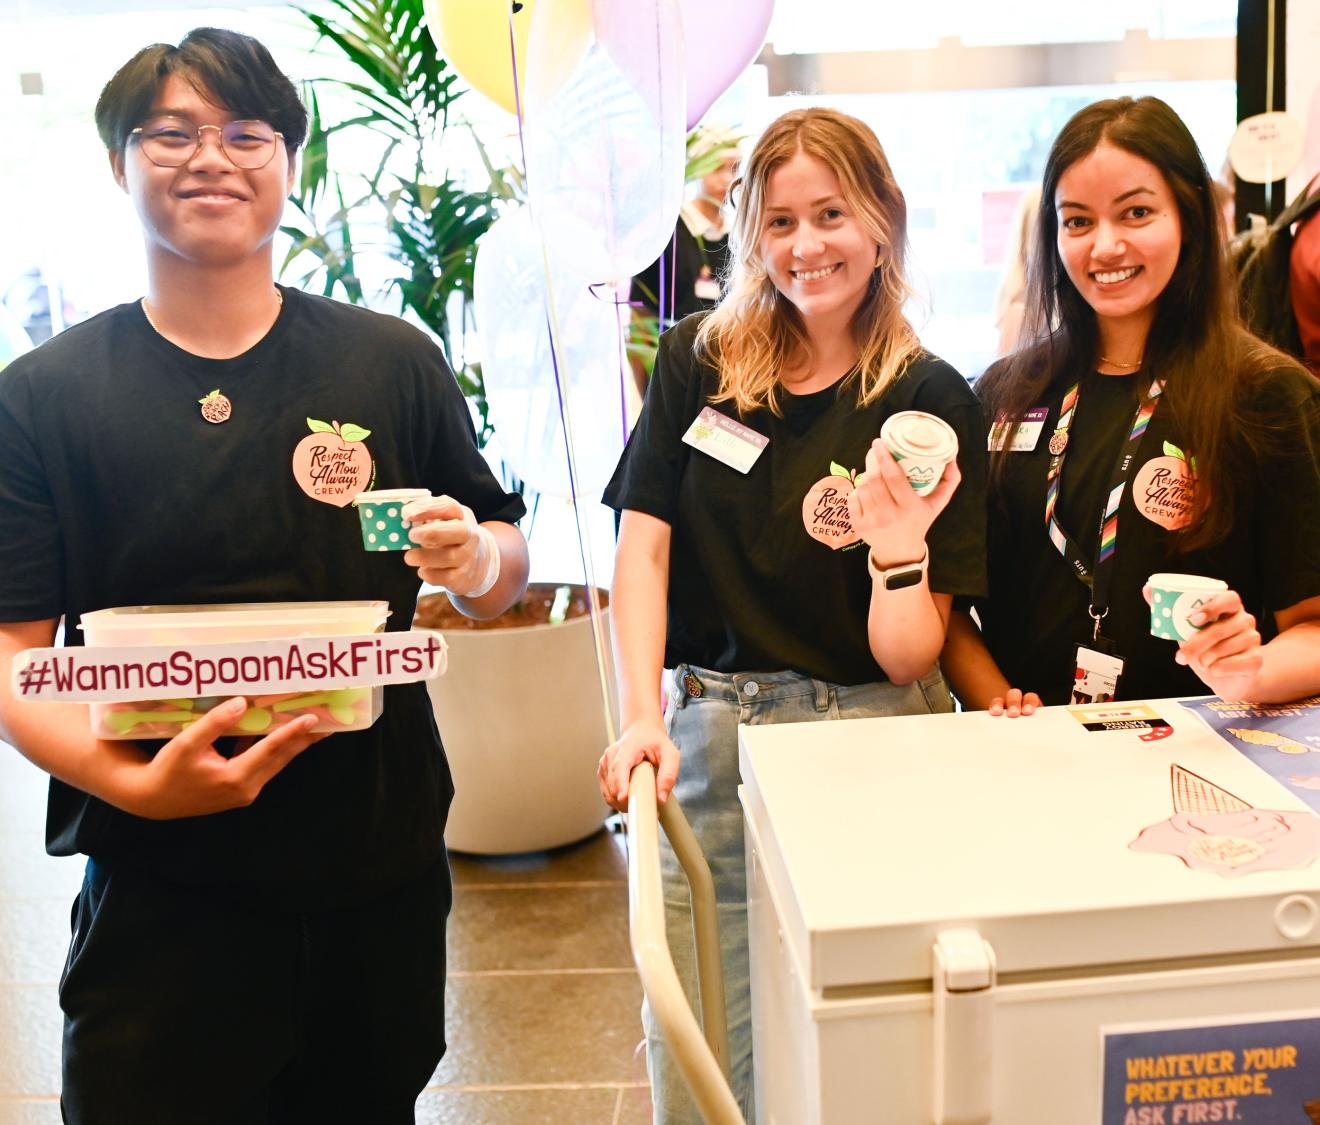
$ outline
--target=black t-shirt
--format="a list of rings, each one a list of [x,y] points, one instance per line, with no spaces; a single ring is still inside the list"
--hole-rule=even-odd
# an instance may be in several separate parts
[[[967,596],[984,590],[984,426],[977,401],[961,376],[945,362],[924,353],[873,404],[858,407],[852,379],[809,395],[784,395],[782,418],[763,408],[743,416],[728,402],[713,407],[770,439],[746,475],[680,440],[718,388],[718,373],[693,355],[699,317],[691,317],[663,337],[641,416],[604,498],[612,508],[642,511],[671,525],[666,666],[685,662],[723,672],[794,670],[835,683],[852,685],[886,678],[869,651],[867,623],[872,587],[864,541],[853,537],[840,506],[821,502],[821,489],[832,488],[840,495],[852,490],[852,479],[839,474],[863,472],[865,455],[887,416],[902,410],[922,409],[945,419],[959,435],[962,484],[928,534],[930,589]]]
[[[653,263],[633,280],[631,299],[644,305],[654,315],[658,312],[656,301],[661,299],[667,313],[664,328],[672,326],[687,316],[713,307],[717,299],[714,293],[704,292],[709,287],[716,287],[727,266],[729,254],[728,236],[710,238],[694,236],[681,218],[675,231],[673,248],[666,249],[661,259]],[[661,262],[664,267],[664,293],[661,293]],[[703,293],[698,292],[698,283],[703,283]]]
[[[367,553],[350,496],[365,488],[424,487],[455,496],[484,520],[518,520],[524,511],[521,499],[502,490],[476,448],[470,412],[440,351],[424,334],[396,319],[287,289],[279,318],[265,338],[237,359],[209,360],[188,354],[153,332],[137,303],[117,307],[67,331],[0,372],[0,621],[66,618],[66,644],[81,644],[80,615],[113,606],[291,600],[388,599],[391,631],[410,628],[420,583],[399,552]],[[149,868],[165,878],[308,902],[357,901],[423,871],[438,855],[452,786],[423,683],[386,687],[384,713],[369,730],[340,733],[313,745],[273,779],[249,809],[158,823],[134,817],[59,781],[51,781],[47,847],[56,856],[78,853]],[[218,426],[203,419],[198,401],[216,389],[232,400],[232,417]],[[344,429],[361,441],[341,441],[324,427]]]
[[[1220,578],[1239,593],[1266,640],[1275,632],[1273,612],[1320,594],[1320,470],[1296,433],[1301,419],[1310,419],[1312,449],[1320,446],[1320,383],[1286,369],[1270,376],[1255,392],[1255,412],[1278,419],[1293,454],[1256,462],[1237,481],[1235,527],[1224,541],[1205,549],[1180,553],[1174,528],[1184,523],[1194,489],[1184,439],[1166,399],[1162,399],[1139,446],[1119,507],[1114,566],[1103,632],[1127,663],[1117,689],[1120,700],[1208,693],[1208,687],[1188,668],[1174,663],[1176,644],[1149,635],[1149,609],[1140,591],[1151,573],[1170,571]],[[1091,638],[1090,593],[1047,537],[1044,512],[1049,438],[1056,426],[1067,381],[1059,381],[1037,406],[1049,410],[1034,451],[1006,453],[1001,503],[992,495],[989,511],[990,595],[977,606],[987,646],[1012,686],[1036,691],[1048,705],[1070,702],[1077,645]],[[1150,375],[1113,376],[1091,373],[1083,377],[1062,471],[1056,519],[1080,547],[1089,567],[1094,569],[1101,513],[1140,398],[1149,386]]]

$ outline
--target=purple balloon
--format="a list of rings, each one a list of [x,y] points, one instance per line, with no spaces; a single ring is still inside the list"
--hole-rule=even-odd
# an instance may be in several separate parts
[[[756,57],[764,44],[775,0],[679,0],[684,27],[687,87],[687,129],[694,128],[713,104]]]

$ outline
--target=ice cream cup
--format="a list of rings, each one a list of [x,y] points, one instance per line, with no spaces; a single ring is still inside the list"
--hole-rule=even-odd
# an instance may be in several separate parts
[[[1150,613],[1150,631],[1152,635],[1164,639],[1179,641],[1190,639],[1203,627],[1191,624],[1187,618],[1199,609],[1208,598],[1229,588],[1226,583],[1218,579],[1195,575],[1172,573],[1158,573],[1150,576],[1148,582],[1152,590]]]
[[[359,512],[364,549],[371,552],[405,550],[414,545],[407,535],[412,523],[403,517],[404,506],[413,501],[430,497],[431,493],[425,489],[394,489],[359,493],[352,502]]]
[[[881,427],[880,438],[905,472],[912,487],[920,495],[927,495],[935,489],[942,477],[946,466],[957,456],[958,440],[955,431],[939,417],[922,411],[902,411],[889,417]]]

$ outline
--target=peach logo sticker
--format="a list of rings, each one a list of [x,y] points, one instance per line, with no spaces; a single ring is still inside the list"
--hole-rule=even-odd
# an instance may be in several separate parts
[[[1176,446],[1166,441],[1163,445],[1164,455],[1151,459],[1139,469],[1133,483],[1133,501],[1139,512],[1149,520],[1169,530],[1175,530],[1184,526],[1190,521],[1195,491],[1195,458],[1189,458]]]
[[[819,480],[810,487],[803,501],[802,514],[806,531],[816,540],[836,550],[848,547],[860,541],[860,535],[854,531],[848,517],[847,498],[864,479],[865,473],[859,474],[831,461],[830,474]]]
[[[364,442],[371,431],[351,423],[325,422],[307,417],[306,422],[312,432],[301,440],[293,452],[292,466],[294,477],[301,489],[313,499],[340,507],[347,506],[358,493],[370,490],[375,477],[373,460]]]

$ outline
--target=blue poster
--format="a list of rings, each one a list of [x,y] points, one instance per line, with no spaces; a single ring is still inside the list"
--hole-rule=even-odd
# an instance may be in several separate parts
[[[1320,696],[1288,704],[1251,704],[1211,698],[1184,702],[1183,706],[1196,713],[1227,742],[1280,782],[1315,811],[1320,814]]]
[[[1241,1122],[1245,1125],[1320,1125],[1320,1016],[1320,1012],[1287,1019],[1267,1018],[1216,1025],[1104,1032],[1104,1078],[1102,1125],[1200,1125],[1204,1123]]]

